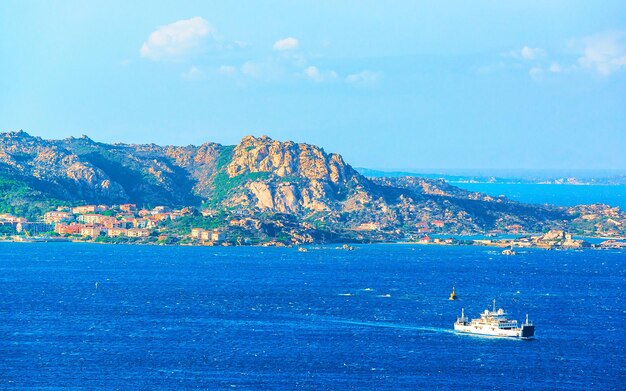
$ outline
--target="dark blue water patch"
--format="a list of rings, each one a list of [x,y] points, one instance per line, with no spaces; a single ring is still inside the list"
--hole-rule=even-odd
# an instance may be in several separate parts
[[[445,389],[467,387],[474,389],[619,389],[624,381],[624,323],[626,311],[622,299],[626,274],[626,253],[617,251],[552,252],[528,249],[515,257],[505,257],[489,248],[392,245],[361,246],[350,252],[324,248],[301,254],[294,249],[118,246],[60,243],[37,244],[1,243],[0,254],[0,388],[38,388],[161,389],[182,388],[234,389]],[[527,341],[464,336],[452,333],[452,324],[462,308],[473,317],[490,305],[493,297],[520,321],[527,312],[537,327],[537,340]],[[460,298],[456,303],[446,299],[453,284]]]
[[[564,185],[542,184],[498,184],[476,183],[453,183],[454,185],[467,190],[479,192],[494,196],[498,196],[503,195],[513,200],[526,203],[541,204],[549,204],[563,206],[571,206],[585,204],[594,204],[601,203],[613,206],[617,206],[626,211],[626,186],[614,185]]]

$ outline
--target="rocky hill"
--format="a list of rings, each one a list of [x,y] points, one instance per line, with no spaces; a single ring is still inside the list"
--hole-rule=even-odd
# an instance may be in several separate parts
[[[314,145],[273,140],[267,137],[245,136],[236,147],[207,142],[199,146],[170,146],[98,143],[85,136],[60,140],[46,140],[20,132],[0,133],[0,212],[50,208],[57,204],[91,203],[96,204],[134,203],[140,205],[194,206],[202,209],[233,210],[249,215],[270,214],[288,215],[308,224],[365,232],[375,231],[398,232],[419,226],[420,222],[438,220],[444,232],[469,233],[510,227],[530,231],[540,231],[565,226],[578,215],[575,211],[549,206],[527,205],[508,200],[462,190],[439,180],[416,178],[367,178],[358,173],[337,154],[329,153]]]

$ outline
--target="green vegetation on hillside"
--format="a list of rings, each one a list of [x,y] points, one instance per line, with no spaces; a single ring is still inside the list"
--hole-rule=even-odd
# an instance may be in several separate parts
[[[220,152],[219,156],[216,161],[216,170],[221,171],[223,171],[230,162],[232,158],[235,146],[223,146]]]
[[[216,172],[212,180],[212,190],[211,195],[207,201],[207,205],[211,207],[217,207],[228,197],[233,190],[239,190],[241,186],[250,181],[264,180],[269,179],[271,174],[268,172],[258,172],[241,174],[231,178],[226,171],[226,167],[231,162],[234,146],[225,146],[220,153],[220,154],[216,161]]]
[[[10,177],[4,174],[0,174],[0,213],[9,213],[18,216],[25,217],[30,220],[38,219],[44,213],[62,204],[62,202],[46,195],[40,191],[35,189],[25,181],[15,178]]]
[[[211,197],[208,201],[210,206],[216,206],[228,197],[231,190],[236,190],[247,182],[267,179],[270,177],[270,173],[262,172],[242,174],[231,178],[227,173],[222,171],[217,173],[213,182],[214,189]]]
[[[188,235],[192,228],[213,229],[224,227],[227,215],[223,211],[212,217],[204,217],[200,215],[189,216],[185,216],[166,222],[164,227],[167,232],[183,235]]]

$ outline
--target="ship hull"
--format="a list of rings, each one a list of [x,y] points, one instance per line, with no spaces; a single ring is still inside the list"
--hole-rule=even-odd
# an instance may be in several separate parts
[[[526,339],[533,338],[534,336],[534,332],[535,328],[534,325],[523,325],[521,331],[520,338]]]
[[[496,327],[478,327],[471,325],[454,324],[454,330],[459,333],[474,335],[498,337],[503,338],[508,338],[529,339],[534,337],[534,326],[531,325],[513,329],[500,329]]]

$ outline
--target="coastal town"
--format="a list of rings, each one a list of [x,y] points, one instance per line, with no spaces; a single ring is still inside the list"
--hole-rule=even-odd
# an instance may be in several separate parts
[[[54,242],[67,241],[80,242],[179,245],[224,245],[298,246],[319,243],[308,224],[290,223],[288,219],[272,218],[276,226],[270,227],[260,219],[244,211],[219,212],[208,208],[200,210],[193,207],[174,209],[164,206],[141,208],[134,204],[96,205],[62,206],[43,214],[40,219],[33,221],[7,213],[0,214],[0,240],[22,242]],[[526,234],[518,225],[507,227],[507,231],[490,231],[479,237],[445,234],[445,221],[437,219],[416,223],[411,234],[405,237],[397,236],[394,241],[424,245],[461,245],[484,246],[504,248],[503,255],[515,255],[515,249],[531,248],[556,249],[612,248],[626,248],[626,243],[618,238],[610,238],[593,244],[562,230],[554,229],[542,234]],[[385,227],[373,222],[367,222],[350,228],[352,240],[338,239],[326,242],[388,242]],[[267,231],[274,231],[273,235],[267,235]]]
[[[192,208],[173,210],[165,206],[157,206],[151,209],[139,208],[134,204],[122,204],[120,205],[84,205],[72,207],[62,206],[53,211],[46,212],[39,221],[29,221],[25,218],[5,213],[0,215],[0,224],[1,232],[17,241],[94,241],[107,242],[107,239],[126,238],[139,242],[165,242],[171,236],[165,233],[164,223],[183,217],[192,213]],[[199,240],[204,240],[205,236],[200,234],[196,229],[190,237]],[[217,240],[223,240],[223,236],[216,233]]]

